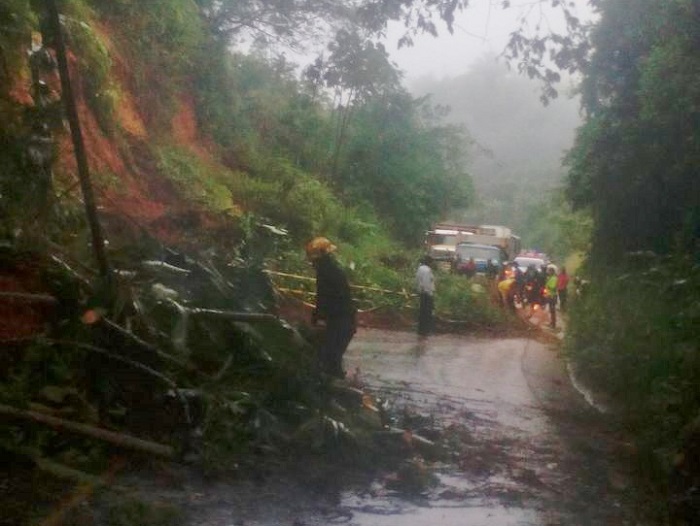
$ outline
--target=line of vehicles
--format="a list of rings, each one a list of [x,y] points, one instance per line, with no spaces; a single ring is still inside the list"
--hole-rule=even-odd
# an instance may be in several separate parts
[[[505,262],[513,262],[524,273],[531,265],[538,269],[550,263],[546,255],[536,252],[522,252],[521,240],[509,227],[498,225],[472,225],[445,222],[436,224],[426,233],[425,242],[428,253],[439,265],[450,268],[453,272],[466,274],[500,272]]]

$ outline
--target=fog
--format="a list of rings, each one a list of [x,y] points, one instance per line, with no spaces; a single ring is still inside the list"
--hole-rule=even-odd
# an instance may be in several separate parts
[[[516,10],[504,10],[488,0],[481,0],[467,10],[457,15],[452,34],[443,23],[438,25],[439,36],[423,35],[414,38],[414,45],[398,49],[396,43],[405,30],[401,24],[395,22],[389,26],[387,38],[387,48],[393,61],[404,73],[406,81],[410,83],[421,77],[429,77],[435,79],[454,76],[466,72],[476,60],[487,54],[496,55],[502,52],[508,40],[508,35],[518,27]]]
[[[413,45],[398,49],[397,42],[407,31],[400,22],[390,24],[383,42],[392,62],[403,73],[404,85],[416,98],[430,94],[434,103],[451,107],[447,122],[464,126],[470,138],[468,144],[470,161],[467,171],[472,175],[478,195],[476,203],[464,210],[454,212],[452,219],[509,225],[518,230],[537,204],[547,199],[552,190],[561,185],[565,172],[561,165],[562,156],[572,146],[575,130],[581,122],[578,100],[575,96],[575,79],[565,79],[558,87],[561,96],[545,107],[540,101],[541,85],[515,72],[518,64],[509,65],[502,55],[511,33],[520,29],[531,36],[536,32],[565,32],[565,23],[559,9],[551,7],[550,0],[512,0],[508,9],[502,8],[503,0],[472,0],[472,6],[456,15],[451,34],[444,23],[436,19],[437,37],[428,34],[413,36]],[[324,46],[320,40],[300,54],[288,49],[288,57],[302,66],[311,62]],[[593,15],[587,0],[574,0],[576,14],[584,21],[591,20]]]
[[[434,103],[451,107],[448,122],[464,126],[470,137],[470,164],[467,168],[473,178],[477,192],[477,202],[467,209],[453,213],[452,219],[488,223],[507,224],[517,230],[524,225],[535,206],[549,198],[550,192],[562,184],[565,172],[561,165],[564,154],[572,145],[576,128],[580,125],[579,102],[575,95],[575,79],[567,78],[558,86],[560,96],[545,107],[540,100],[540,84],[515,72],[501,55],[508,41],[509,35],[523,24],[527,31],[564,31],[564,23],[559,13],[531,2],[516,4],[507,10],[500,7],[501,2],[490,2],[483,0],[458,15],[451,35],[443,25],[437,38],[427,35],[415,39],[415,46],[398,49],[392,44],[401,36],[403,29],[398,25],[390,26],[387,48],[394,62],[404,73],[406,86],[416,96],[431,95]],[[591,14],[586,2],[577,2],[579,15],[590,20]]]
[[[477,193],[477,203],[453,218],[483,223],[505,224],[517,229],[524,224],[533,207],[549,198],[551,191],[562,184],[564,173],[561,162],[565,152],[573,143],[575,129],[581,123],[578,99],[565,93],[545,107],[541,102],[539,85],[509,69],[492,55],[482,57],[466,73],[438,80],[427,77],[411,83],[410,88],[416,96],[431,94],[432,102],[450,107],[448,122],[464,126],[471,140],[469,145],[470,163],[466,170],[472,175]],[[567,82],[560,88],[567,88]]]
[[[414,37],[414,45],[398,49],[396,44],[406,29],[399,23],[389,24],[385,43],[392,60],[404,73],[406,81],[410,83],[421,77],[432,77],[436,79],[458,75],[467,71],[478,60],[487,55],[500,55],[507,44],[510,34],[522,26],[527,34],[532,34],[538,30],[542,32],[562,32],[566,29],[563,16],[558,8],[552,8],[549,1],[517,0],[511,1],[508,8],[503,7],[503,0],[474,0],[466,10],[456,13],[452,34],[443,22],[437,22],[438,37],[426,34]],[[592,20],[593,13],[586,0],[573,0],[568,3],[575,6],[574,11],[582,21]]]

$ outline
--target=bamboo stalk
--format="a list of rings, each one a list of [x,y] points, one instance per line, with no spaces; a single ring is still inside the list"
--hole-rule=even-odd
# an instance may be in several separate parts
[[[105,317],[100,320],[101,321],[110,328],[118,332],[122,335],[132,340],[132,342],[138,345],[145,350],[155,354],[159,357],[188,371],[199,372],[191,365],[161,350],[155,346],[145,341],[132,332],[113,321]]]
[[[272,275],[284,277],[289,277],[304,281],[314,282],[315,278],[311,277],[281,272],[269,270],[262,271],[267,274]]]
[[[263,313],[257,313],[239,312],[200,308],[193,308],[189,309],[185,309],[192,315],[202,315],[225,318],[235,321],[249,322],[278,320],[279,318],[273,314]]]

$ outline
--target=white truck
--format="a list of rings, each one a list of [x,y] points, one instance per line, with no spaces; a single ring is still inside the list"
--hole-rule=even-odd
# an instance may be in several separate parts
[[[512,233],[510,228],[497,225],[470,225],[444,222],[434,225],[432,229],[426,232],[425,242],[428,253],[436,261],[447,261],[452,262],[455,258],[457,244],[464,243],[495,246],[502,250],[506,259],[512,259],[520,252],[521,246],[520,238]]]

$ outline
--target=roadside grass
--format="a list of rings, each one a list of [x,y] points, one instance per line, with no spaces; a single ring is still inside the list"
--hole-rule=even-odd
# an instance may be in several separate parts
[[[582,378],[596,389],[609,395],[619,406],[618,416],[636,437],[642,468],[664,488],[690,458],[698,454],[696,441],[700,428],[700,298],[700,266],[690,259],[637,254],[629,258],[625,272],[611,273],[594,279],[582,295],[572,301],[566,351],[577,366]],[[698,467],[686,467],[691,476],[699,477]]]
[[[495,328],[503,327],[509,323],[508,314],[494,302],[491,288],[493,284],[481,275],[470,279],[463,276],[440,271],[437,275],[436,284],[436,315],[451,320],[462,321],[479,326]]]

